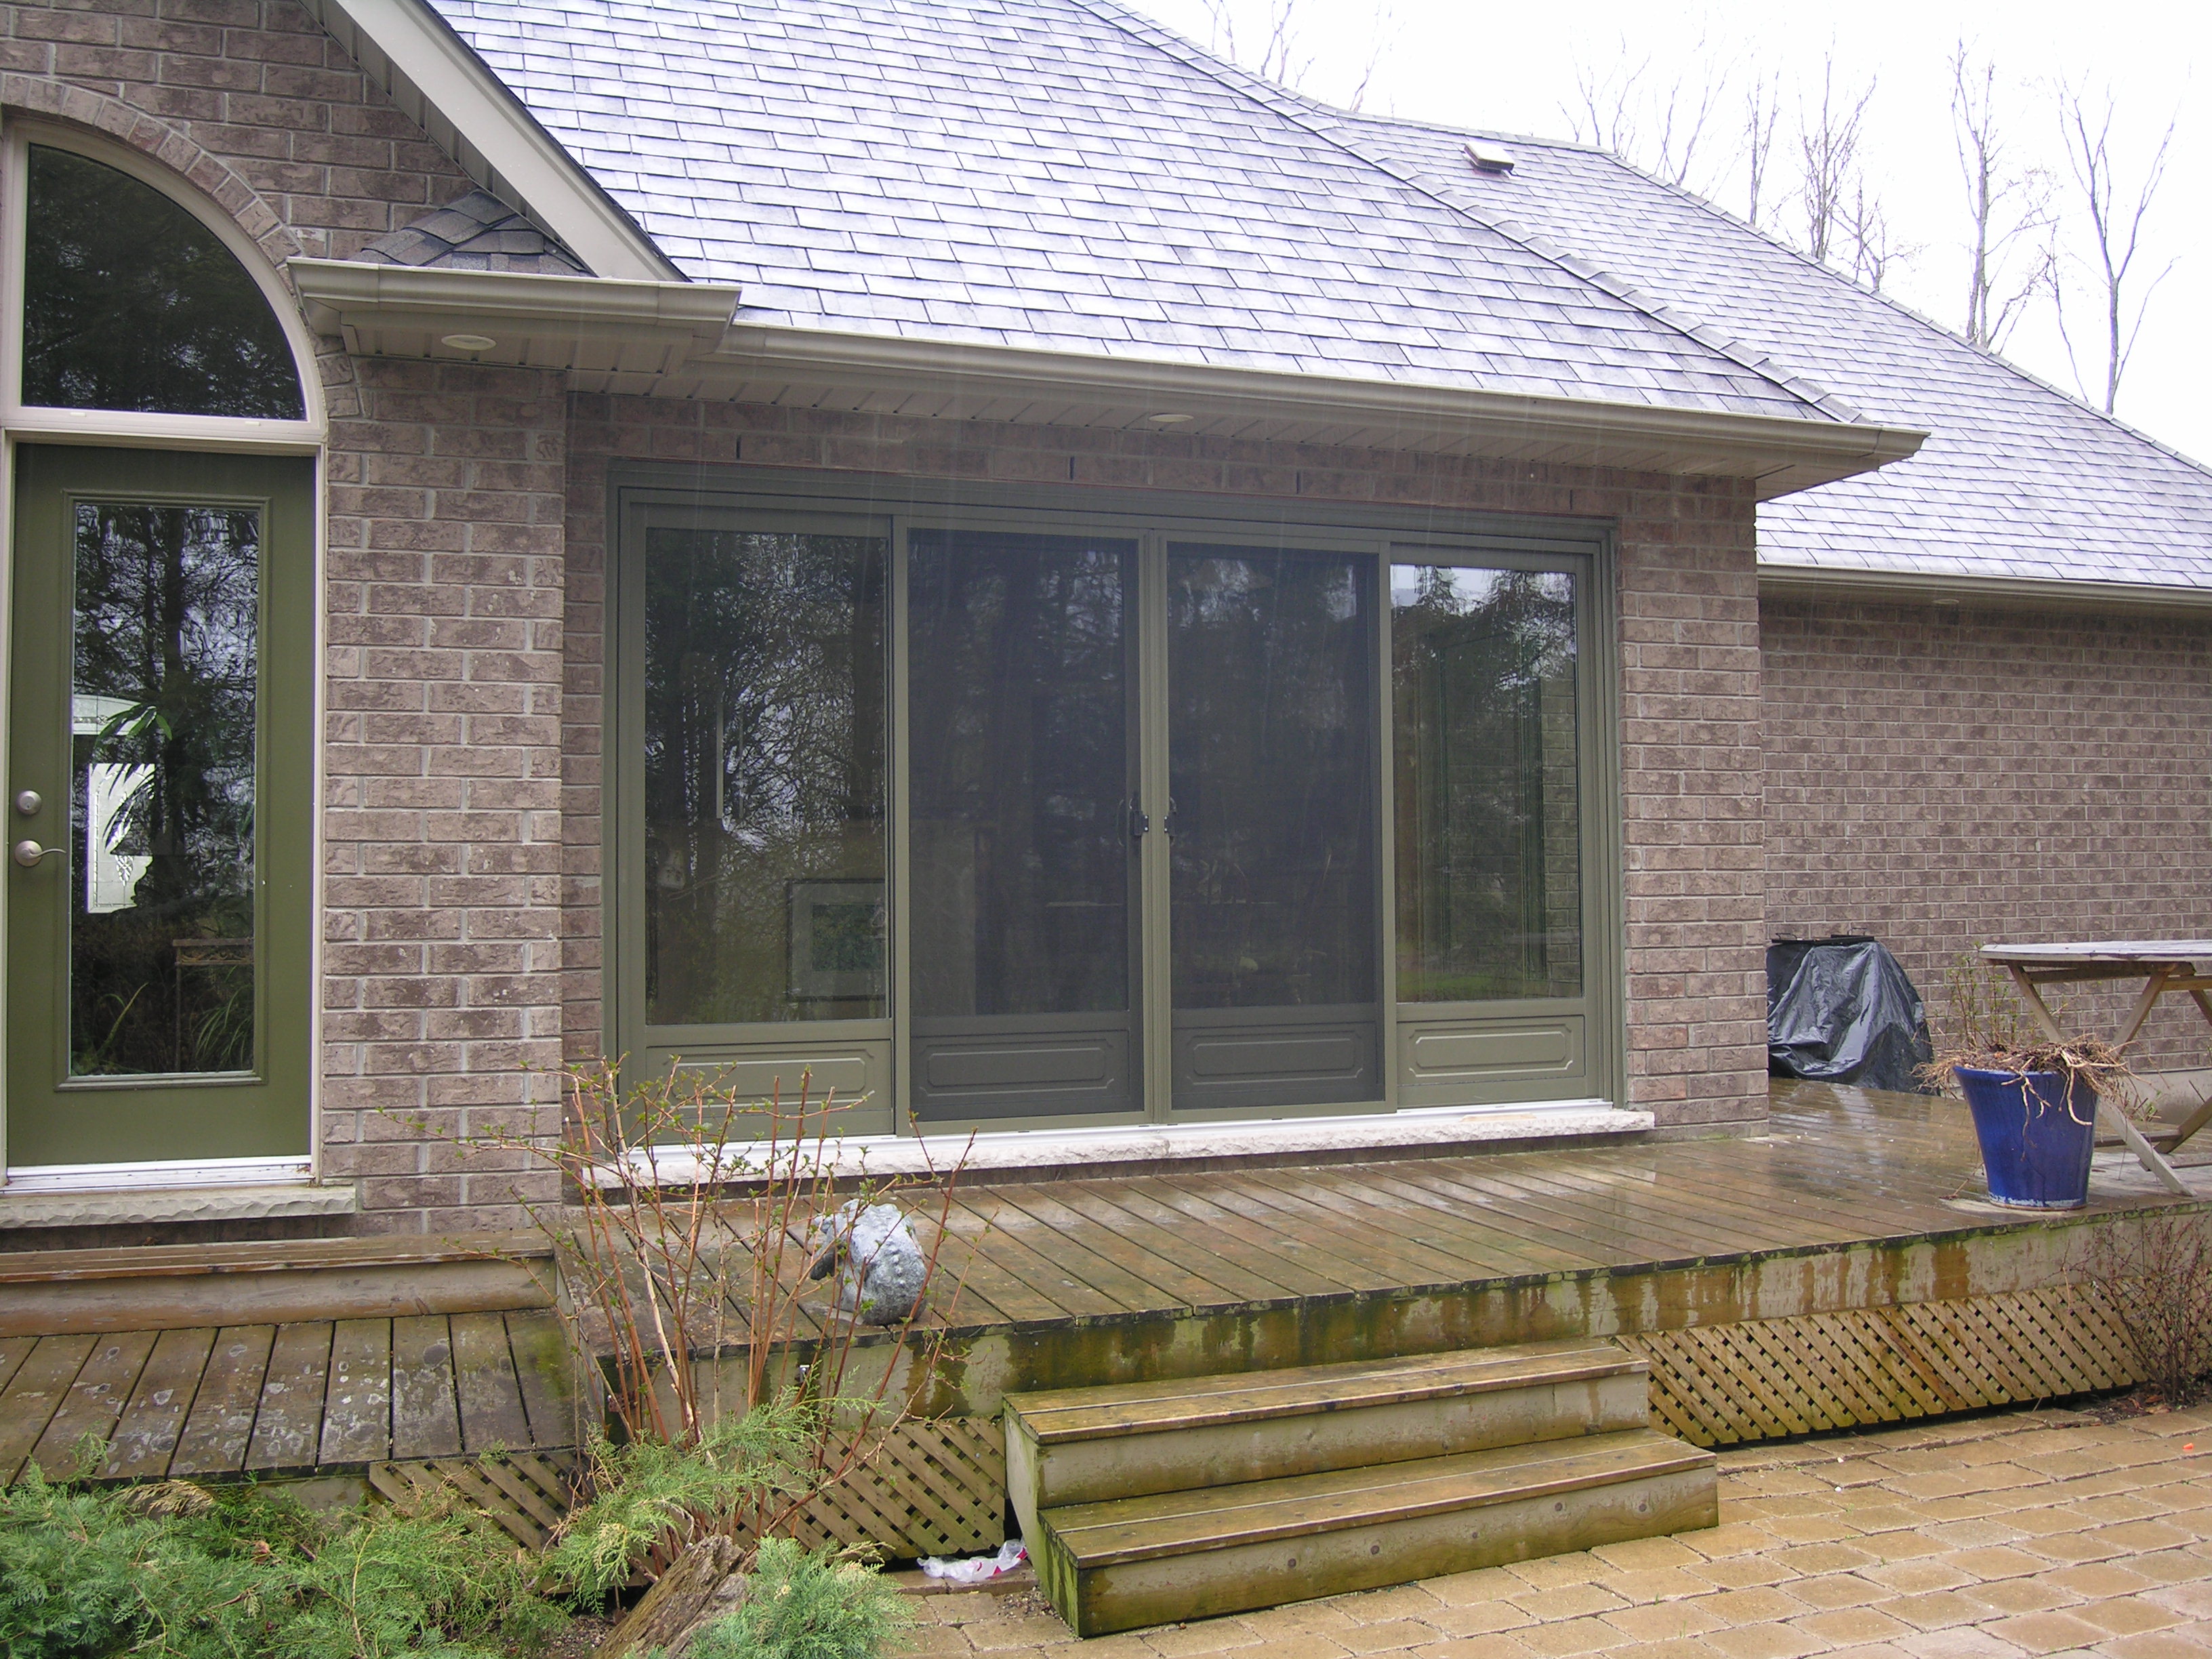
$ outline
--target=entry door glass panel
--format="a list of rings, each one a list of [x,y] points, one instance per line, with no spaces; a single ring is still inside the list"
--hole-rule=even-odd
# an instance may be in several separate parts
[[[646,534],[644,582],[644,1000],[646,1024],[659,1027],[884,1018],[889,1010],[884,888],[888,543],[881,538],[656,526]]]
[[[912,1024],[908,1059],[914,1113],[921,1119],[1124,1114],[1139,1105],[1132,984],[1137,844],[1130,834],[1134,763],[1130,665],[1136,544],[1077,537],[916,529],[908,534],[908,714]]]
[[[1170,898],[1174,1106],[1188,1109],[1291,1106],[1380,1099],[1375,640],[1372,558],[1340,553],[1174,544],[1167,557],[1167,696],[1170,810]]]
[[[1577,997],[1583,991],[1574,576],[1565,572],[1397,564],[1391,574],[1398,1000],[1416,1003]]]
[[[85,1078],[251,1072],[255,1059],[255,817],[262,515],[252,510],[81,501],[74,504],[74,622],[70,706],[74,853],[70,909],[70,1076]]]

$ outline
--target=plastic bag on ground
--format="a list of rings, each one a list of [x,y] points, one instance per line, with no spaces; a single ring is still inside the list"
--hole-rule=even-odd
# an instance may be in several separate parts
[[[1926,1091],[1915,1072],[1933,1057],[1922,997],[1893,956],[1873,938],[1839,935],[1820,940],[1775,939],[1767,949],[1770,1071],[1772,1074],[1898,1091]]]
[[[1021,1566],[1027,1559],[1024,1540],[1017,1537],[1008,1539],[994,1554],[964,1558],[921,1558],[917,1564],[927,1577],[964,1583],[981,1583]]]

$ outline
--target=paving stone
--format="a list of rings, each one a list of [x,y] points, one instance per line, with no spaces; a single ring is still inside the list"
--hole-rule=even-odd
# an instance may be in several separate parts
[[[2049,1654],[2069,1649],[2086,1647],[2100,1642],[2108,1633],[2068,1611],[2051,1611],[2027,1614],[1998,1621],[1989,1627],[1990,1633],[2034,1654]]]

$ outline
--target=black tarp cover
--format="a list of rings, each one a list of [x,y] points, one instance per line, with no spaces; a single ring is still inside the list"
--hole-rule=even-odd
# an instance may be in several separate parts
[[[1922,998],[1899,963],[1881,943],[1869,937],[1839,935],[1820,940],[1777,939],[1767,949],[1770,1073],[1778,1075],[1901,1091],[1924,1091],[1915,1073],[1933,1056]]]

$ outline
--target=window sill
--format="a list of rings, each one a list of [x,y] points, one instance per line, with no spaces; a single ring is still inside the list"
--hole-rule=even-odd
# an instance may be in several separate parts
[[[1501,1108],[1432,1109],[1341,1116],[986,1133],[836,1137],[826,1143],[817,1168],[810,1157],[804,1173],[842,1182],[931,1176],[955,1169],[966,1184],[1329,1163],[1367,1162],[1599,1141],[1650,1132],[1656,1122],[1652,1113],[1620,1109],[1602,1101],[1583,1100]],[[608,1189],[638,1184],[640,1175],[663,1186],[716,1185],[738,1188],[764,1183],[768,1176],[734,1146],[719,1176],[691,1154],[679,1152],[633,1158],[628,1170],[604,1169],[595,1184]]]

